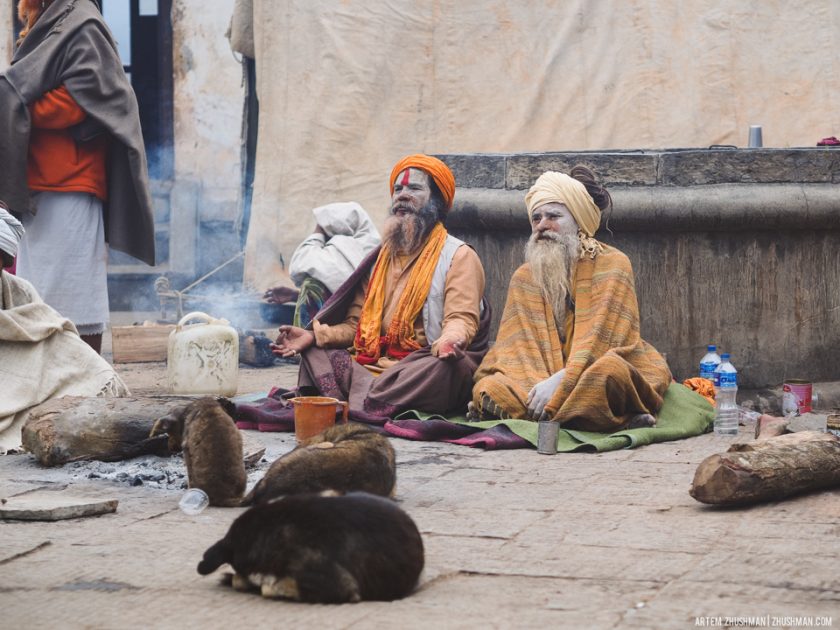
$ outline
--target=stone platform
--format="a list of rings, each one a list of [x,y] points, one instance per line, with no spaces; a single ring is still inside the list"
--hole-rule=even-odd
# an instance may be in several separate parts
[[[54,522],[0,522],[0,602],[4,627],[123,628],[255,628],[692,628],[733,618],[766,617],[768,628],[774,618],[833,618],[833,626],[840,624],[839,543],[840,491],[829,491],[743,509],[716,509],[696,503],[687,493],[698,462],[732,443],[709,434],[696,438],[610,453],[541,455],[532,450],[489,452],[454,445],[393,439],[398,465],[397,501],[417,521],[426,548],[426,564],[418,590],[405,600],[329,606],[270,601],[219,586],[217,576],[200,577],[195,568],[204,550],[222,536],[240,509],[209,508],[197,516],[186,516],[176,506],[183,490],[80,477],[77,468],[42,469],[27,455],[0,456],[0,496],[22,496],[35,491],[120,501],[116,514]],[[295,368],[287,366],[264,370],[246,369],[240,374],[241,393],[294,383]],[[118,368],[135,393],[162,393],[163,363]],[[269,461],[294,447],[291,434],[254,432],[249,435],[265,444]],[[738,439],[748,439],[746,427]]]

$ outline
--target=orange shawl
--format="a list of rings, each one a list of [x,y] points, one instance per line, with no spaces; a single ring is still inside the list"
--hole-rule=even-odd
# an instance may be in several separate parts
[[[596,407],[603,416],[610,415],[604,388],[591,386],[587,375],[599,371],[592,365],[609,355],[631,366],[637,380],[628,381],[622,391],[635,390],[633,406],[654,413],[662,404],[661,396],[672,380],[667,365],[656,350],[640,338],[638,307],[630,261],[621,251],[603,244],[603,252],[595,257],[578,260],[575,278],[575,300],[574,327],[569,355],[564,362],[563,349],[552,312],[531,274],[529,265],[523,265],[513,274],[496,341],[475,374],[474,398],[484,391],[498,404],[510,413],[524,414],[526,393],[537,383],[565,367],[566,372],[559,387],[545,407],[549,417],[562,423]],[[624,378],[616,372],[609,375],[613,379]]]
[[[391,249],[384,245],[377,259],[367,289],[356,332],[354,344],[357,362],[363,365],[375,364],[382,354],[398,360],[420,348],[414,336],[414,323],[421,311],[430,290],[434,270],[447,237],[447,231],[439,222],[433,229],[411,272],[406,286],[397,304],[396,310],[385,335],[380,336],[385,300],[385,283],[391,260]]]
[[[574,405],[581,405],[589,392],[579,392],[574,401],[568,400],[583,374],[595,361],[609,352],[620,357],[636,368],[647,386],[644,390],[648,409],[652,412],[657,411],[663,402],[661,398],[671,381],[671,375],[666,363],[655,349],[641,339],[639,312],[631,263],[625,254],[615,248],[603,246],[604,251],[593,259],[578,260],[575,282],[575,326],[571,352],[565,367],[566,373],[559,387],[544,410],[551,416],[561,421],[575,413]]]

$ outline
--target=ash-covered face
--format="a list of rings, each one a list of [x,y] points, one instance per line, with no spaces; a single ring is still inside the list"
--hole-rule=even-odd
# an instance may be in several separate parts
[[[407,255],[415,252],[424,244],[427,237],[438,220],[441,209],[433,197],[430,176],[422,170],[409,168],[399,173],[394,183],[394,189],[389,216],[385,223],[383,241],[396,254]]]
[[[531,216],[532,233],[539,233],[538,239],[547,232],[551,232],[562,235],[578,233],[579,227],[574,217],[571,212],[565,204],[560,202],[552,202],[541,205],[534,210]]]
[[[390,214],[395,215],[403,215],[407,213],[417,213],[428,203],[431,197],[431,185],[430,176],[422,170],[412,168],[408,168],[398,174],[394,184],[394,190],[392,196]]]

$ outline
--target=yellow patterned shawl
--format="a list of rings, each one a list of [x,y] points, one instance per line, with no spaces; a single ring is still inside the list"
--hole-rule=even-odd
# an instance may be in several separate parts
[[[600,385],[590,387],[590,383],[603,383],[605,378],[628,381],[617,386],[630,400],[627,404],[654,413],[662,404],[661,397],[671,380],[667,364],[655,349],[640,338],[638,307],[631,264],[628,258],[616,248],[601,244],[604,252],[593,258],[578,260],[574,285],[575,308],[574,329],[568,360],[564,362],[561,343],[552,311],[533,278],[528,264],[523,265],[513,274],[496,342],[475,374],[474,400],[478,404],[480,391],[488,393],[498,405],[516,415],[521,414],[527,392],[538,382],[565,367],[566,372],[560,386],[545,408],[552,419],[562,422],[575,418],[610,415],[607,394]],[[622,418],[594,418],[589,428],[621,424]],[[603,365],[611,372],[598,379],[582,378],[597,360],[600,365],[585,376],[593,376]],[[616,364],[623,364],[627,368],[613,372]]]
[[[414,323],[421,311],[430,290],[433,274],[448,233],[439,222],[432,230],[412,270],[404,290],[398,301],[396,309],[385,336],[380,336],[385,300],[385,282],[391,261],[391,249],[384,245],[374,267],[367,290],[357,329],[354,345],[356,352],[356,360],[363,365],[375,363],[383,353],[397,359],[402,359],[409,353],[420,348],[415,338]]]

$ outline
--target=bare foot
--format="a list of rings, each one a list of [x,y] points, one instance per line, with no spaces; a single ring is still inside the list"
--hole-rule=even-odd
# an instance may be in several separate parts
[[[650,414],[644,413],[632,415],[627,423],[627,429],[642,428],[647,428],[656,426],[656,418]]]

